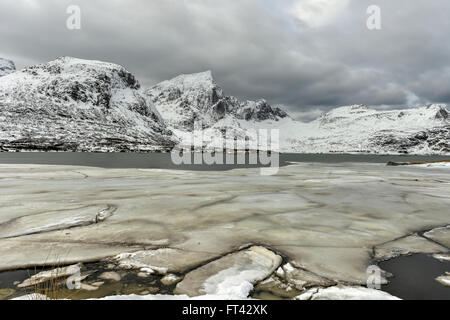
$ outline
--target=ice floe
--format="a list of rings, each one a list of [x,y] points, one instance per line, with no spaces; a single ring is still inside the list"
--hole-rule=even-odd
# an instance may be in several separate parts
[[[426,254],[444,253],[448,252],[448,249],[440,245],[426,239],[422,237],[417,234],[414,234],[409,236],[398,239],[375,247],[375,258],[380,261],[387,260],[403,255],[408,255],[416,253],[428,253]]]
[[[379,290],[360,287],[338,286],[326,288],[315,288],[311,289],[295,298],[298,300],[400,300],[400,299],[385,292]]]
[[[434,254],[433,257],[438,260],[442,262],[450,262],[450,254]]]
[[[105,280],[120,281],[121,279],[121,277],[119,273],[115,272],[111,271],[113,272],[105,272],[100,275],[99,278]]]
[[[111,216],[115,210],[115,206],[87,206],[85,207],[77,207],[60,211],[59,210],[20,217],[4,222],[0,224],[0,238],[11,238],[26,235],[51,231],[68,229],[76,227],[86,226],[92,224],[101,222]]]
[[[282,261],[280,256],[265,248],[256,246],[248,249],[227,255],[219,259],[213,261],[186,274],[183,280],[176,286],[175,293],[180,294],[186,294],[189,296],[214,295],[221,296],[232,296],[242,298],[247,298],[253,289],[254,284],[267,278],[278,268]]]
[[[450,248],[450,225],[446,227],[437,228],[425,233],[424,236],[426,237],[442,244],[449,248]]]
[[[25,295],[15,298],[11,299],[12,300],[50,300],[50,298],[45,295],[36,293],[34,293]]]
[[[293,285],[296,289],[301,290],[311,287],[316,286],[330,286],[335,283],[333,281],[317,275],[309,271],[303,270],[299,268],[294,267],[291,263],[287,263],[278,269],[276,273],[278,277],[282,278],[284,280],[288,283]]]
[[[161,283],[167,286],[173,285],[181,281],[182,279],[182,277],[172,274],[168,274],[161,279]]]
[[[132,253],[122,253],[113,258],[119,263],[119,268],[130,269],[140,269],[141,273],[151,274],[156,273],[164,275],[170,272],[180,272],[198,265],[210,259],[215,255],[199,252],[188,252],[176,249],[165,248],[154,250],[145,250]]]
[[[57,268],[40,272],[23,281],[23,282],[17,285],[20,288],[28,287],[51,280],[70,276],[80,272],[80,264]]]

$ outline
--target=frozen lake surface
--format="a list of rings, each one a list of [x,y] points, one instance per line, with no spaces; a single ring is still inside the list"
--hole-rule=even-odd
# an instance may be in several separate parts
[[[174,292],[193,296],[205,294],[246,296],[264,280],[271,282],[270,292],[284,287],[299,291],[312,287],[329,287],[337,284],[357,286],[366,284],[368,266],[397,255],[413,252],[447,253],[449,244],[448,229],[442,228],[432,240],[421,232],[450,225],[450,168],[402,167],[387,167],[385,162],[398,160],[388,156],[385,161],[357,162],[304,162],[282,167],[276,176],[261,176],[258,168],[237,169],[229,171],[190,171],[161,169],[101,168],[78,166],[22,164],[4,164],[9,161],[1,155],[0,174],[0,271],[37,266],[89,262],[111,259],[117,268],[150,271],[162,274],[177,274],[185,277]]]

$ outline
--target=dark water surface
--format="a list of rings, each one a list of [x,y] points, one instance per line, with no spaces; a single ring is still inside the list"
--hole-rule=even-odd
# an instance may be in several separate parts
[[[222,165],[217,164],[211,165],[204,164],[196,165],[183,164],[179,165],[173,163],[170,153],[150,153],[146,154],[134,153],[78,153],[52,152],[48,153],[42,152],[25,152],[23,153],[0,153],[0,164],[29,164],[62,165],[87,166],[106,168],[111,168],[172,169],[202,171],[224,171],[239,168],[250,168],[254,167],[271,166],[269,165],[262,165],[260,161],[255,165],[249,164],[249,155],[246,156],[246,164],[241,165],[235,164],[230,165],[226,164]],[[397,162],[422,161],[437,161],[450,159],[450,156],[416,156],[376,155],[366,155],[358,154],[354,155],[338,154],[279,154],[279,166],[285,166],[292,162],[308,162],[331,163],[359,162],[374,163],[386,163],[390,161]],[[221,158],[226,155],[220,154]],[[275,157],[276,153],[270,156]],[[190,158],[193,159],[193,153]]]

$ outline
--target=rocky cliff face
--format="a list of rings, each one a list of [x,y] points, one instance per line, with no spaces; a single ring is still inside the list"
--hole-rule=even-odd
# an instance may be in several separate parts
[[[286,113],[280,109],[271,107],[265,100],[255,101],[249,101],[241,102],[237,98],[230,96],[226,96],[214,80],[210,71],[199,73],[179,76],[171,80],[165,81],[152,87],[146,91],[147,96],[152,100],[156,107],[168,124],[170,126],[177,129],[192,131],[195,121],[202,121],[204,127],[210,127],[216,125],[218,121],[228,118],[231,122],[233,119],[251,121],[277,120],[288,117]]]
[[[149,151],[170,149],[174,144],[171,131],[167,129],[165,124],[151,102],[142,94],[139,83],[132,74],[120,66],[106,62],[84,60],[67,57],[62,57],[48,63],[32,66],[0,78],[0,148],[4,151],[33,150],[58,151]]]
[[[1,58],[0,59],[0,77],[7,75],[15,71],[16,70],[14,62]]]

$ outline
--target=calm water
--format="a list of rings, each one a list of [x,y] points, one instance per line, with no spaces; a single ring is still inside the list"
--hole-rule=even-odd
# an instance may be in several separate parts
[[[403,256],[380,263],[380,267],[384,270],[394,274],[394,277],[389,279],[390,283],[382,288],[383,290],[402,299],[409,300],[450,300],[450,288],[443,285],[435,280],[437,277],[441,276],[450,271],[450,262],[442,262],[430,256],[423,254],[416,254],[411,256]]]
[[[173,169],[203,171],[224,171],[237,168],[243,168],[260,167],[262,166],[258,160],[259,165],[250,165],[246,155],[246,165],[190,165],[186,164],[182,165],[177,165],[172,162],[170,153],[152,153],[148,154],[128,153],[58,153],[26,152],[24,153],[0,153],[0,164],[35,164],[89,166],[105,168],[140,168],[147,169],[151,168],[164,169]],[[292,162],[309,162],[332,163],[358,162],[381,163],[386,163],[390,161],[398,162],[419,161],[436,161],[449,159],[450,157],[440,156],[397,156],[375,155],[353,155],[331,154],[280,154],[280,166],[285,166]],[[222,153],[220,156],[225,157]]]

